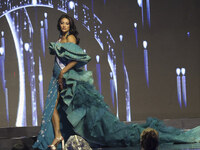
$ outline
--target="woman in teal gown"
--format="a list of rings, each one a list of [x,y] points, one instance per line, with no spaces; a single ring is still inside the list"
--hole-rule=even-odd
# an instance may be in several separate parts
[[[148,118],[145,124],[126,124],[120,121],[116,116],[111,113],[109,108],[105,102],[103,97],[95,88],[93,84],[92,71],[85,71],[82,67],[89,62],[91,58],[77,45],[77,33],[74,26],[72,18],[65,14],[59,18],[58,24],[58,28],[62,32],[68,28],[64,28],[60,29],[62,18],[68,19],[69,23],[68,22],[69,29],[63,37],[67,39],[62,43],[62,39],[58,42],[51,42],[49,45],[49,50],[51,55],[55,55],[55,60],[53,70],[53,74],[50,82],[41,124],[41,129],[37,137],[37,141],[34,143],[33,148],[44,149],[48,149],[49,144],[56,144],[58,150],[61,148],[61,144],[60,140],[56,140],[55,120],[53,120],[54,114],[56,109],[58,116],[58,121],[60,136],[66,141],[70,136],[75,134],[79,135],[89,142],[92,145],[116,147],[129,146],[133,146],[140,143],[140,135],[143,130],[148,127],[156,129],[159,133],[159,143],[192,143],[200,141],[200,127],[197,127],[186,132],[183,130],[165,126],[162,121],[154,118]],[[64,69],[65,70],[61,77],[60,76]],[[70,33],[71,37],[67,35]],[[75,63],[71,65],[74,61]]]

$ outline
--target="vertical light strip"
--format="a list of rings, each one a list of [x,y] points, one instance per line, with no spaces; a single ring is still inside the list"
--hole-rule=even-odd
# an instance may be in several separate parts
[[[182,78],[182,96],[185,107],[187,107],[187,102],[186,89],[186,80],[185,71],[186,73],[185,68],[181,68]]]
[[[1,42],[0,57],[0,68],[1,66],[0,70],[1,74],[0,74],[2,82],[4,92],[5,96],[6,112],[7,122],[9,127],[9,108],[8,104],[9,106],[8,101],[8,89],[6,87],[5,72],[5,44],[4,31],[2,31],[1,34],[2,38],[1,36]],[[2,52],[2,57],[1,55]]]
[[[45,56],[45,35],[44,31],[45,33],[44,28],[44,22],[42,21],[40,22],[41,26],[40,30],[41,40],[41,45],[43,53],[44,58]]]
[[[177,79],[177,95],[180,108],[182,108],[181,94],[181,81],[180,72],[180,68],[178,68],[176,69]]]
[[[45,19],[44,20],[45,34],[46,41],[48,41],[48,24],[47,13],[45,11],[44,15]]]
[[[78,2],[75,2],[74,5],[74,9],[73,7],[74,11],[74,19],[78,20],[79,19],[78,16],[79,13],[78,12],[79,8],[78,10]],[[77,0],[77,1],[78,1],[79,0]]]
[[[104,49],[104,47],[103,42],[102,42],[100,37],[101,37],[103,31],[101,30],[102,22],[94,13],[93,17],[94,15],[93,19],[94,17],[94,37],[100,46],[103,51]]]
[[[35,66],[33,50],[32,49],[33,41],[32,43],[33,35],[33,28],[30,18],[26,9],[24,7],[24,12],[27,18],[28,22],[29,29],[23,32],[27,32],[29,35],[29,43],[25,43],[25,50],[28,55],[27,60],[28,58],[28,62],[30,62],[28,66],[28,74],[30,75],[29,77],[31,92],[31,96],[32,112],[32,124],[33,126],[37,126],[38,125],[37,112],[37,103],[36,94],[35,71],[34,66]],[[26,38],[25,36],[24,38]]]
[[[148,89],[149,87],[149,73],[148,60],[148,54],[147,45],[147,41],[143,41],[144,53],[144,66],[146,81]]]
[[[131,122],[131,115],[130,100],[130,89],[129,85],[130,87],[129,83],[129,79],[127,70],[124,60],[124,50],[122,50],[122,56],[123,66],[124,72],[125,86],[125,93],[126,107],[126,120],[127,122]]]
[[[149,27],[151,26],[150,17],[150,0],[146,0],[146,4],[147,14],[147,19]]]
[[[97,77],[98,83],[99,91],[101,94],[101,72],[99,60],[100,60],[100,56],[98,55],[96,55],[96,60],[97,62],[96,67]]]
[[[128,73],[126,67],[126,65],[123,66],[124,70],[125,82],[125,87],[126,101],[126,120],[127,122],[131,122],[131,113],[130,98],[130,89],[129,80]]]
[[[87,64],[84,65],[85,71],[87,71]],[[85,48],[83,51],[86,53],[86,52]]]
[[[116,64],[114,64],[112,59],[111,58],[109,53],[107,54],[108,58],[108,62],[113,75],[114,84],[116,96],[116,108],[117,106],[116,110],[117,108],[116,115],[119,119],[118,101],[118,96],[117,81],[116,68]]]
[[[16,126],[19,127],[26,126],[26,107],[25,90],[25,78],[24,65],[23,56],[23,52],[21,52],[21,49],[19,44],[20,42],[17,36],[17,32],[16,32],[14,27],[15,27],[11,18],[10,14],[7,14],[5,15],[12,33],[14,40],[17,56],[18,60],[19,78],[19,98],[18,109],[17,113]]]
[[[113,109],[115,105],[114,94],[114,86],[113,75],[111,71],[110,73],[110,88],[111,96],[113,107]]]
[[[39,93],[40,97],[39,95],[40,99],[40,104],[41,110],[43,113],[44,107],[44,100],[43,96],[44,98],[43,93],[43,76],[42,69],[41,60],[39,56],[39,74],[38,78],[39,82]]]
[[[138,5],[141,9],[142,19],[142,26],[144,26],[144,21],[143,8],[143,0],[137,0]]]
[[[135,21],[134,26],[134,30],[136,42],[136,46],[138,49],[138,40],[137,27],[137,23]]]

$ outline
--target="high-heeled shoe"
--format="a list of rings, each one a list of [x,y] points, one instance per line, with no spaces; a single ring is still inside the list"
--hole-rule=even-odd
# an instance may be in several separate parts
[[[54,144],[47,146],[50,148],[52,149],[50,150],[56,150],[56,146],[61,142],[62,142],[61,145],[62,143],[62,148],[61,146],[62,150],[64,150],[64,139],[61,135],[60,137],[55,139],[58,141],[53,145]]]
[[[52,145],[47,146],[52,150],[56,150],[56,146],[52,144]]]

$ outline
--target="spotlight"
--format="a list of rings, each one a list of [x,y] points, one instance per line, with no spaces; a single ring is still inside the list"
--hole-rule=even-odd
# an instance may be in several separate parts
[[[4,53],[4,48],[2,47],[0,47],[0,55],[1,57]]]
[[[45,11],[44,16],[46,19],[47,17],[47,13]]]
[[[190,32],[187,32],[187,36],[190,37]]]
[[[40,76],[39,74],[38,79],[40,82],[43,80],[43,76],[41,75]]]
[[[41,26],[42,28],[44,23],[43,22],[43,21],[40,22]]]
[[[147,46],[147,41],[143,41],[143,46],[146,50]]]
[[[32,0],[32,4],[35,5],[37,4],[37,0]]]
[[[112,78],[113,77],[113,73],[111,71],[110,73],[110,77]]]
[[[119,35],[120,41],[121,43],[123,39],[123,35]]]
[[[28,51],[30,46],[29,43],[25,43],[24,46],[26,53]]]
[[[143,1],[144,0],[137,0],[137,2],[140,8],[141,6],[142,8]]]
[[[70,1],[69,4],[69,8],[72,9],[73,9],[75,5],[73,1]]]
[[[186,71],[185,68],[181,68],[181,72],[184,77]]]
[[[96,60],[98,64],[100,59],[99,55],[96,55]]]
[[[181,71],[180,68],[176,68],[176,73],[179,77]]]
[[[137,28],[137,23],[134,23],[134,28]]]
[[[1,31],[1,35],[4,36],[4,31]]]

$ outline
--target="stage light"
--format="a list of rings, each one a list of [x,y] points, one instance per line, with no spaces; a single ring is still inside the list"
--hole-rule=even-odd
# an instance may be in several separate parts
[[[96,60],[98,64],[100,59],[99,55],[96,55]]]
[[[41,26],[42,28],[43,26],[43,21],[40,22]]]
[[[147,20],[150,28],[151,25],[150,20],[150,0],[146,0],[146,4],[147,14]]]
[[[72,9],[73,9],[75,5],[73,1],[70,1],[69,4],[69,8]]]
[[[44,16],[46,19],[47,17],[47,13],[45,11]]]
[[[142,8],[143,1],[144,0],[137,0],[137,2],[140,8],[141,6]]]
[[[5,15],[9,23],[16,47],[16,51],[18,60],[19,76],[19,104],[17,116],[16,126],[26,126],[26,120],[25,116],[26,116],[24,108],[26,108],[25,104],[26,100],[25,79],[25,75],[24,64],[27,62],[24,62],[24,52],[29,52],[30,54],[26,55],[29,60],[30,58],[30,64],[33,68],[30,70],[35,71],[34,65],[37,64],[37,60],[35,63],[32,53],[34,53],[34,49],[32,47],[31,41],[29,42],[25,40],[28,43],[23,43],[24,39],[23,40],[22,34],[18,36],[15,30],[20,30],[19,26],[20,24],[24,25],[24,30],[21,32],[29,32],[30,38],[32,37],[33,29],[29,15],[26,10],[26,8],[31,7],[41,7],[56,8],[60,11],[63,11],[58,8],[62,8],[66,11],[72,9],[71,11],[74,11],[74,16],[76,11],[74,8],[78,7],[77,2],[73,0],[69,0],[67,3],[61,2],[62,7],[60,6],[60,2],[56,3],[57,2],[53,3],[52,0],[25,0],[24,2],[20,2],[21,5],[13,3],[13,0],[7,2],[3,5],[8,5],[4,8],[8,9],[3,11],[3,15],[0,16],[0,18]],[[109,35],[107,36],[109,51],[111,52],[110,56],[112,62],[108,62],[109,64],[112,63],[112,67],[113,87],[115,87],[116,99],[118,99],[117,90],[116,64],[116,57],[114,53],[113,45],[115,45],[115,41],[111,33],[107,30],[105,31],[106,28],[102,28],[102,22],[94,13],[90,14],[91,10],[85,5],[79,5],[84,8],[84,15],[83,17],[87,19],[83,25],[88,29],[89,33],[91,27],[92,29],[94,24],[88,24],[91,22],[91,18],[95,16],[96,22],[96,34],[95,36],[97,41],[101,47],[102,50],[104,50],[104,44],[101,40],[105,34],[101,34],[106,32]],[[42,13],[43,18],[40,18],[44,21],[38,20],[39,28],[43,28],[45,32],[41,35],[46,35],[48,30],[47,26],[49,24],[45,22],[48,16],[47,12]],[[33,75],[32,71],[30,75],[31,81],[30,87],[34,87],[35,77],[39,80],[43,79],[43,77]],[[25,10],[26,15],[26,19],[23,15],[22,17],[23,21],[22,23],[18,20],[20,16],[19,12],[13,12],[21,9]],[[33,106],[37,103],[32,101],[32,109],[37,111],[37,107]],[[100,56],[96,56],[98,65],[100,65]],[[1,54],[3,50],[5,55],[5,49],[3,45],[1,45],[3,49],[1,52]],[[12,11],[15,16],[10,16]],[[34,118],[32,121],[33,125],[35,123]],[[4,32],[1,32],[1,35],[4,36]],[[32,99],[35,99],[34,95],[32,95]],[[118,105],[117,107],[117,117],[118,115]],[[45,43],[42,39],[42,44]],[[31,90],[35,91],[36,89]],[[36,114],[31,113],[34,115]],[[76,20],[75,16],[74,17]]]
[[[186,70],[184,69],[186,68],[181,68],[181,71],[182,75],[185,75]]]
[[[24,46],[26,53],[28,51],[30,46],[29,43],[25,43]]]
[[[44,76],[40,75],[39,74],[38,79],[40,82],[43,81],[43,77]]]
[[[97,74],[98,88],[99,92],[101,93],[101,67],[99,62],[100,60],[100,56],[98,55],[96,55],[96,62],[97,60],[96,69]]]
[[[120,41],[121,43],[123,39],[123,35],[119,35]]]
[[[87,64],[85,64],[84,67],[87,72]],[[86,49],[82,50],[86,53]]]
[[[179,77],[181,71],[180,68],[176,68],[176,73]]]
[[[187,32],[187,36],[190,37],[190,32]]]
[[[143,41],[143,46],[146,50],[147,47],[147,43],[148,45],[147,41]]]
[[[0,47],[0,56],[4,54],[4,48],[2,47]]]
[[[37,0],[32,0],[32,4],[35,5],[37,4]]]
[[[110,76],[112,79],[113,76],[112,72],[110,72]]]
[[[186,79],[185,72],[186,72],[185,68],[181,68],[182,78],[182,96],[185,107],[187,107],[187,97],[186,94],[187,96],[186,92],[187,94],[186,89]]]
[[[137,23],[134,23],[134,28],[137,28]]]
[[[138,38],[137,27],[137,23],[135,21],[134,26],[134,30],[136,43],[136,47],[138,48]]]
[[[2,30],[1,35],[4,36],[4,31],[3,32]]]
[[[146,80],[148,88],[149,88],[149,70],[148,59],[148,55],[147,44],[148,46],[147,41],[143,41],[144,53],[144,67]]]

